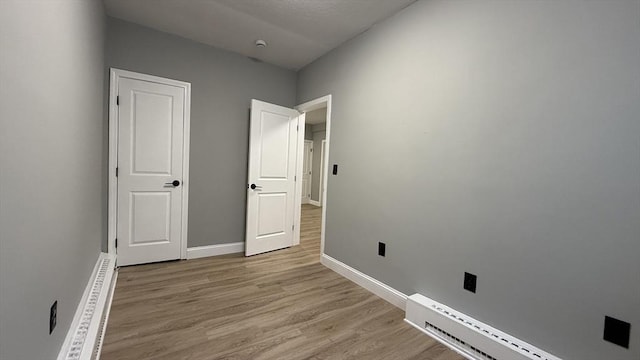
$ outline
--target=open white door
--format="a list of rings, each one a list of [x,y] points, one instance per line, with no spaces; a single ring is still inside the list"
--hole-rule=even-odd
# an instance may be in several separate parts
[[[292,246],[293,242],[294,209],[296,205],[295,187],[298,135],[298,122],[304,115],[295,110],[255,100],[251,100],[250,140],[247,197],[247,223],[245,255],[248,256]]]
[[[185,137],[189,103],[189,84],[145,75],[118,71],[117,76],[117,180],[117,228],[116,232],[117,262],[119,266],[180,259],[185,233],[183,223],[185,212],[183,199],[186,195],[185,181],[188,156]]]

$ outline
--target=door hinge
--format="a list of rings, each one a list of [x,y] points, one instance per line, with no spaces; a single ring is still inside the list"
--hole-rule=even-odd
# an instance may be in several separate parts
[[[297,176],[294,176],[294,182],[297,181]]]
[[[119,172],[119,168],[117,167],[116,166],[115,172],[115,176],[118,177]]]
[[[119,96],[117,96],[116,99],[116,105],[119,106]]]
[[[311,147],[310,152],[313,152],[313,149]]]
[[[299,125],[296,126],[296,131],[299,131]]]
[[[295,226],[296,225],[292,225],[292,232],[294,230]]]
[[[118,246],[118,240],[116,237],[115,242],[115,248],[119,247]]]

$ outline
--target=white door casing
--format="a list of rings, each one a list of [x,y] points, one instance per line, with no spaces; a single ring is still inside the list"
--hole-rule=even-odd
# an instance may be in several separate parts
[[[298,142],[298,125],[300,114],[295,110],[255,100],[251,101],[250,139],[247,196],[247,222],[245,254],[247,256],[293,246],[294,208],[296,204],[295,183]]]
[[[321,145],[320,166],[320,178],[319,176],[320,181],[318,201],[319,202],[321,206],[323,206],[324,190],[324,175],[326,170],[325,167],[325,155],[326,139],[321,141]]]
[[[326,135],[323,160],[321,166],[324,171],[321,177],[321,183],[324,190],[321,194],[322,215],[321,226],[321,242],[320,246],[321,254],[324,254],[324,248],[326,231],[327,195],[327,186],[329,167],[328,167],[331,145],[332,103],[332,95],[330,94],[325,96],[312,100],[306,102],[295,107],[299,112],[304,113],[320,109],[326,107]],[[295,235],[299,243],[300,230],[297,226]],[[298,211],[295,216],[296,219],[300,219],[301,214],[298,206]],[[301,191],[301,183],[296,183],[297,191]],[[302,147],[302,137],[300,137],[299,143]],[[299,151],[301,158],[302,156],[302,151]],[[300,122],[304,125],[304,119]]]
[[[302,196],[301,203],[306,204],[311,200],[312,176],[313,145],[313,141],[309,140],[305,140],[304,143],[303,158],[302,181]]]
[[[117,241],[117,265],[122,266],[184,258],[186,254],[186,219],[188,191],[188,134],[190,98],[190,85],[186,83],[113,69],[112,74],[112,92],[116,97],[114,134],[116,145],[115,151],[117,174],[115,188],[115,237]],[[110,209],[112,195],[110,181]]]

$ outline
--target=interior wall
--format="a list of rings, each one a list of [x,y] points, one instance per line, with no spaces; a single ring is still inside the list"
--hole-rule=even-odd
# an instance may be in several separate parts
[[[103,79],[104,14],[102,1],[38,1],[4,0],[0,2],[0,306],[0,359],[22,360],[55,359],[62,346],[79,302],[100,252],[103,219],[102,184],[106,169],[102,156],[103,126]],[[49,335],[49,311],[53,301],[57,302],[57,327]]]
[[[240,55],[228,52],[172,35],[112,18],[107,19],[107,31],[106,66],[190,82],[192,86],[189,219],[188,247],[192,247],[245,241],[245,226],[249,116],[250,100],[253,98],[289,107],[295,106],[295,73],[272,65],[256,62]]]
[[[322,140],[326,140],[326,123],[321,124],[317,124],[312,126],[314,152],[313,150],[312,171],[311,199],[315,201],[320,201],[321,166],[322,166],[321,162]]]
[[[331,93],[333,97],[330,164],[339,164],[339,175],[329,177],[325,252],[331,256],[407,294],[421,293],[566,359],[610,359],[633,360],[640,358],[640,240],[640,66],[640,2],[632,0],[564,1],[429,0],[416,3],[299,71],[298,104]],[[625,349],[602,340],[605,314],[631,323],[631,349]],[[478,275],[476,294],[463,290],[464,271]],[[377,256],[377,242],[387,242],[387,257]]]

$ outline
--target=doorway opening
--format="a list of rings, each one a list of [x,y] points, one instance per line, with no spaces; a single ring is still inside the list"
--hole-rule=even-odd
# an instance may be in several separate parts
[[[305,115],[305,122],[301,142],[307,141],[311,141],[313,148],[310,162],[310,186],[311,194],[307,204],[302,204],[304,198],[302,195],[303,182],[298,182],[300,198],[296,208],[296,223],[301,224],[303,211],[307,211],[311,213],[317,213],[319,208],[321,216],[320,223],[320,256],[324,254],[326,219],[327,184],[328,180],[327,171],[329,160],[330,134],[331,122],[331,95],[328,95],[299,105],[295,108]],[[303,159],[299,167],[298,175],[302,179],[303,171],[308,168],[304,163],[304,156],[305,146],[299,146],[300,150],[299,159]],[[300,240],[300,231],[297,231],[297,244]]]
[[[250,256],[298,245],[300,244],[303,194],[303,179],[305,149],[311,154],[310,146],[305,148],[305,128],[309,126],[311,130],[307,136],[313,132],[313,125],[305,122],[307,114],[319,118],[311,122],[324,123],[325,154],[323,164],[316,162],[324,171],[317,170],[317,174],[323,173],[322,178],[316,181],[316,211],[322,215],[316,217],[320,234],[316,233],[320,238],[319,250],[322,256],[324,248],[324,235],[326,206],[318,207],[326,202],[326,191],[320,193],[320,188],[327,189],[327,169],[330,139],[331,96],[329,95],[300,105],[293,109],[253,99],[251,104],[247,196],[247,212],[245,250],[245,255]],[[308,159],[307,166],[312,161]]]

